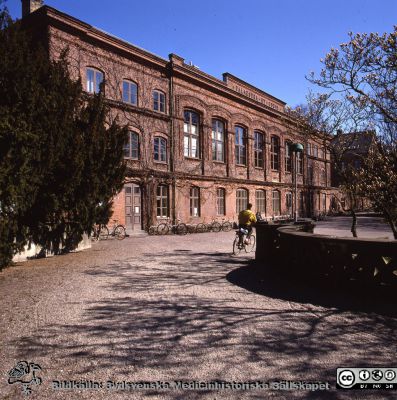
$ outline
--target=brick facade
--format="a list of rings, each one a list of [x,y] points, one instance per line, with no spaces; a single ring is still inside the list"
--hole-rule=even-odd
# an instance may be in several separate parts
[[[310,142],[296,130],[293,119],[285,112],[285,103],[274,97],[227,73],[219,80],[184,62],[183,58],[172,53],[167,60],[125,42],[45,5],[25,19],[33,26],[46,29],[50,56],[56,59],[67,47],[71,74],[75,79],[80,78],[86,89],[87,67],[101,72],[105,79],[105,93],[111,107],[112,117],[117,117],[120,124],[127,124],[132,132],[136,133],[139,141],[139,156],[127,158],[128,172],[126,183],[137,185],[131,188],[136,200],[125,190],[116,197],[114,203],[114,218],[128,225],[131,212],[139,213],[141,218],[130,229],[140,229],[164,219],[164,212],[159,212],[159,193],[166,193],[164,203],[168,217],[186,222],[209,222],[214,218],[236,220],[236,195],[238,189],[246,189],[249,201],[256,205],[256,191],[261,190],[265,192],[265,209],[261,214],[268,217],[280,214],[292,214],[286,203],[287,193],[294,193],[293,173],[286,170],[286,141],[304,143],[302,170],[298,175],[298,200],[303,195],[303,205],[298,201],[299,215],[308,216],[329,208],[334,190],[331,186],[331,162],[325,151],[321,151],[321,143]],[[213,160],[212,147],[212,128],[214,118],[223,124],[223,160]],[[137,84],[137,104],[129,104],[123,101],[123,80]],[[255,166],[254,131],[263,135],[263,166]],[[236,126],[241,127],[246,135],[244,140],[245,150],[240,153],[243,165],[238,165],[236,157]],[[271,146],[272,137],[276,137],[280,145],[278,149],[279,165],[278,170],[272,169]],[[160,138],[166,142],[166,160],[154,160],[154,145],[159,143]],[[185,111],[193,113],[197,126],[188,128],[193,132],[189,140],[185,138]],[[198,216],[191,216],[191,187],[198,188],[199,196]],[[224,189],[225,199],[225,215],[217,215],[217,189]],[[164,95],[164,110],[154,110],[153,97],[154,89]],[[274,210],[272,198],[275,190],[280,192],[280,210]],[[307,152],[308,145],[320,147],[320,153]],[[186,145],[197,157],[187,154]],[[196,150],[195,138],[197,138],[198,154]]]

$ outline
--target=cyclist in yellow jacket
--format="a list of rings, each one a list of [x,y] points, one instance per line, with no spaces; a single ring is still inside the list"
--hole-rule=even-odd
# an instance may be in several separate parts
[[[238,216],[239,228],[242,228],[248,230],[248,234],[247,237],[248,239],[252,232],[252,224],[255,224],[257,221],[255,214],[251,211],[252,207],[252,203],[248,203],[247,205],[247,209],[240,212]]]

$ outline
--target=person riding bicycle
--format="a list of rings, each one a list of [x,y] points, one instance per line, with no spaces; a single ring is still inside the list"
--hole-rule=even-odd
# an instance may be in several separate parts
[[[238,216],[239,228],[239,229],[242,228],[247,230],[248,232],[246,240],[247,242],[252,232],[252,225],[256,223],[257,221],[255,214],[251,211],[252,207],[252,203],[248,203],[247,205],[247,209],[240,212]]]

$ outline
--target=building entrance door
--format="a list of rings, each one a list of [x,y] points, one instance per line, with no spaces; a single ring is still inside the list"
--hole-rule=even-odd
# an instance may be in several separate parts
[[[135,184],[127,184],[124,186],[125,194],[125,214],[126,228],[132,230],[142,230],[141,219],[141,189],[139,185]]]

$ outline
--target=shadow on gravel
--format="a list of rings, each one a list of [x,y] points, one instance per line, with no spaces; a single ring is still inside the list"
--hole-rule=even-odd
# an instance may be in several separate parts
[[[127,291],[133,288],[135,292],[142,292],[146,293],[156,287],[164,290],[175,289],[186,289],[189,287],[212,284],[217,285],[216,281],[224,281],[226,274],[230,271],[231,267],[240,267],[248,264],[250,260],[244,257],[233,257],[227,253],[212,252],[206,253],[196,252],[181,249],[166,253],[152,253],[144,254],[142,259],[130,258],[114,263],[107,266],[93,269],[86,272],[88,275],[119,278],[123,275],[123,279],[119,279],[112,285],[111,291]],[[137,276],[146,277],[148,279],[137,279]]]
[[[326,306],[319,293],[302,292],[299,287],[271,280],[261,281],[251,274],[252,267],[245,258],[231,258],[229,254],[179,251],[145,254],[142,258],[125,260],[100,268],[87,270],[86,274],[99,279],[109,296],[81,304],[82,310],[78,320],[68,319],[68,323],[47,324],[29,336],[18,339],[14,344],[21,357],[48,359],[57,365],[73,365],[73,376],[63,379],[79,379],[101,373],[108,374],[118,380],[198,379],[203,380],[261,380],[265,381],[286,380],[327,381],[334,385],[336,368],[342,366],[379,365],[394,366],[395,352],[390,350],[390,344],[397,331],[397,320],[390,317]],[[280,393],[280,398],[331,399],[358,399],[363,397],[356,394],[332,391],[328,392],[289,391]],[[213,392],[213,398],[267,398],[270,393],[237,393]],[[203,392],[188,391],[187,396],[180,393],[164,393],[157,399],[203,399]],[[142,399],[159,395],[153,392],[142,392]],[[371,394],[364,398],[379,398]]]
[[[397,317],[397,297],[395,292],[395,288],[383,287],[363,287],[358,284],[349,284],[333,286],[328,285],[324,282],[306,281],[294,279],[294,280],[283,277],[274,272],[269,272],[265,274],[258,268],[263,268],[266,266],[257,266],[253,260],[249,266],[245,266],[231,271],[227,276],[228,281],[238,286],[255,293],[268,297],[305,304],[311,304],[329,308],[334,308],[341,311],[356,311],[366,313],[375,313],[386,316]]]

